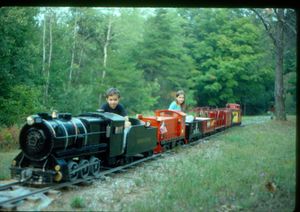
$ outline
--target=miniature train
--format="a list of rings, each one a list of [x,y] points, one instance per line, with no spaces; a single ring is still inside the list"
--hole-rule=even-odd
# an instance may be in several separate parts
[[[27,123],[21,128],[19,139],[21,152],[15,157],[10,168],[12,179],[24,180],[24,176],[30,177],[30,183],[34,183],[47,184],[74,181],[80,178],[84,179],[91,176],[100,176],[101,172],[101,167],[112,167],[130,163],[138,157],[146,157],[163,152],[176,146],[187,144],[221,130],[223,130],[232,126],[241,124],[241,110],[239,104],[227,104],[225,108],[213,109],[206,107],[196,108],[192,111],[197,115],[190,119],[184,112],[169,110],[156,110],[154,116],[145,117],[140,114],[135,118],[129,118],[132,126],[128,128],[124,128],[125,118],[116,114],[104,112],[93,112],[87,113],[74,117],[68,113],[63,113],[52,115],[45,113],[41,113],[27,117]]]

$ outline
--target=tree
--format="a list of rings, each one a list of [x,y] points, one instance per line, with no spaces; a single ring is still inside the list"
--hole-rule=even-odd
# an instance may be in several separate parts
[[[275,49],[275,59],[276,63],[275,70],[275,88],[274,92],[275,104],[275,114],[276,120],[286,120],[285,101],[285,96],[283,80],[284,66],[284,57],[285,41],[284,37],[286,36],[285,34],[288,30],[295,34],[296,34],[295,28],[289,19],[295,19],[295,15],[290,16],[291,11],[288,9],[283,9],[281,8],[277,9],[273,9],[267,8],[269,9],[261,10],[257,9],[253,9],[253,11],[258,17],[261,21],[264,26],[266,31],[271,39]]]
[[[119,15],[114,18],[113,31],[113,39],[109,49],[110,56],[107,61],[107,72],[105,82],[106,89],[109,87],[117,87],[120,89],[122,97],[121,103],[122,102],[130,114],[135,113],[140,113],[143,111],[148,111],[157,101],[158,97],[152,94],[158,92],[159,88],[157,83],[145,80],[143,74],[143,70],[136,67],[138,62],[137,57],[142,47],[139,45],[143,38],[144,18],[143,18],[139,9],[134,8],[132,9],[123,9],[119,11]]]
[[[267,54],[264,47],[267,45],[263,43],[261,37],[263,30],[255,25],[252,20],[247,14],[247,10],[239,9],[181,9],[180,13],[182,17],[186,19],[187,23],[185,27],[186,37],[188,52],[194,60],[196,65],[196,70],[192,71],[192,76],[194,83],[194,89],[196,89],[198,105],[206,105],[222,107],[229,102],[237,102],[251,107],[252,112],[260,112],[264,110],[265,106],[266,97],[264,93],[269,92],[268,90],[270,79],[269,77],[271,69],[269,64],[264,62]],[[260,109],[255,111],[254,108]]]
[[[189,85],[188,80],[190,77],[190,72],[193,68],[193,63],[191,58],[186,54],[187,50],[184,45],[184,32],[182,26],[184,24],[184,20],[179,16],[177,14],[176,10],[170,9],[157,9],[153,16],[148,17],[145,26],[144,40],[141,44],[141,51],[138,58],[138,68],[143,70],[145,79],[151,82],[156,82],[159,84],[160,88],[159,92],[154,95],[160,96],[158,104],[154,107],[162,108],[166,108],[174,98],[172,95],[175,90],[182,89],[189,93]]]
[[[35,68],[40,65],[40,61],[38,57],[39,52],[37,47],[38,41],[38,27],[34,18],[38,11],[36,8],[1,8],[0,13],[0,19],[1,23],[0,28],[0,33],[1,37],[0,42],[0,93],[0,125],[11,125],[16,122],[23,121],[23,114],[34,111],[34,108],[31,104],[23,105],[26,104],[25,98],[29,102],[39,102],[40,97],[40,87],[35,85],[38,81],[40,74]],[[21,107],[14,107],[18,105]]]

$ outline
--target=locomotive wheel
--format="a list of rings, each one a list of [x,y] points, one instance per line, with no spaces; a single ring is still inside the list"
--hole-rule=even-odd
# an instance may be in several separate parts
[[[163,145],[163,151],[168,151],[170,148],[168,144],[164,144],[166,145]]]
[[[68,164],[69,177],[70,181],[74,181],[78,178],[78,174],[79,174],[77,170],[78,169],[78,165],[77,163],[73,161],[69,161]]]
[[[133,157],[126,157],[125,159],[125,163],[128,164],[132,163],[133,161]]]
[[[182,140],[178,140],[180,141],[177,141],[177,146],[182,146],[183,145],[183,141]]]
[[[90,165],[90,174],[96,177],[100,176],[100,161],[99,159],[95,157],[91,157],[89,161]]]
[[[153,156],[154,152],[155,151],[151,150],[149,152],[149,156]]]
[[[80,168],[79,175],[81,178],[86,178],[89,174],[89,168],[90,170],[89,161],[87,160],[81,160],[79,164],[79,170]]]
[[[151,150],[149,151],[144,153],[145,158],[146,157],[149,157],[153,155],[153,150]]]

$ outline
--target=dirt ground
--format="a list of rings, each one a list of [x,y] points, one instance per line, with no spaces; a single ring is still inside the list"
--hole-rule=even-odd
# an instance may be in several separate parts
[[[126,207],[129,202],[134,201],[144,196],[147,192],[151,192],[151,188],[144,187],[143,175],[152,173],[155,174],[160,175],[159,168],[163,160],[159,159],[154,161],[150,161],[130,169],[123,173],[117,173],[107,177],[104,179],[95,181],[89,185],[77,185],[62,191],[60,196],[55,199],[47,208],[41,209],[44,211],[72,211],[76,210],[89,211],[119,211]],[[74,204],[76,198],[81,198],[83,204],[83,208],[76,208],[72,207],[72,203]],[[154,171],[158,169],[158,172]]]
[[[17,208],[2,208],[0,211],[5,210],[30,211],[119,211],[127,205],[129,201],[133,201],[150,191],[143,184],[142,175],[150,172],[154,172],[155,167],[160,164],[159,160],[158,160],[145,163],[129,169],[125,172],[112,174],[101,179],[94,180],[93,182],[80,185],[75,185],[45,194],[40,194],[33,197],[18,204]],[[26,188],[22,188],[17,186],[12,191],[8,191],[5,193],[11,193],[17,195],[21,192],[25,194],[30,191]],[[0,184],[5,184],[12,181],[1,181]]]
[[[105,180],[95,180],[92,184],[88,185],[79,185],[71,187],[66,190],[62,190],[61,195],[54,200],[48,207],[43,209],[43,211],[74,211],[74,209],[86,211],[119,211],[123,209],[129,201],[133,201],[140,196],[149,191],[141,185],[138,184],[139,181],[144,168],[140,167],[137,167],[129,170],[125,173],[117,173],[111,176],[105,178]],[[83,208],[77,207],[72,207],[72,203],[74,204],[76,198],[82,200]]]

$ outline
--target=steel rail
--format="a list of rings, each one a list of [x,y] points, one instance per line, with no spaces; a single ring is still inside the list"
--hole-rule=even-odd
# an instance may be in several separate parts
[[[16,182],[14,182],[6,184],[0,184],[0,191],[5,190],[13,186],[17,185],[24,184],[24,182],[18,181]]]
[[[130,167],[132,167],[140,163],[142,163],[148,160],[151,160],[160,156],[161,156],[161,154],[157,154],[149,157],[143,158],[135,161],[129,164],[112,168],[107,169],[109,170],[104,171],[97,177],[90,176],[86,178],[77,180],[72,182],[67,182],[53,185],[43,188],[39,189],[23,195],[2,201],[0,203],[0,208],[10,203],[15,203],[22,200],[26,199],[27,197],[35,195],[35,194],[44,193],[50,190],[53,190],[81,183],[87,182],[91,180],[98,179],[106,175],[126,169]],[[2,190],[8,189],[10,187],[14,184],[23,184],[26,182],[17,182],[13,183],[7,184],[0,188],[4,188]]]

